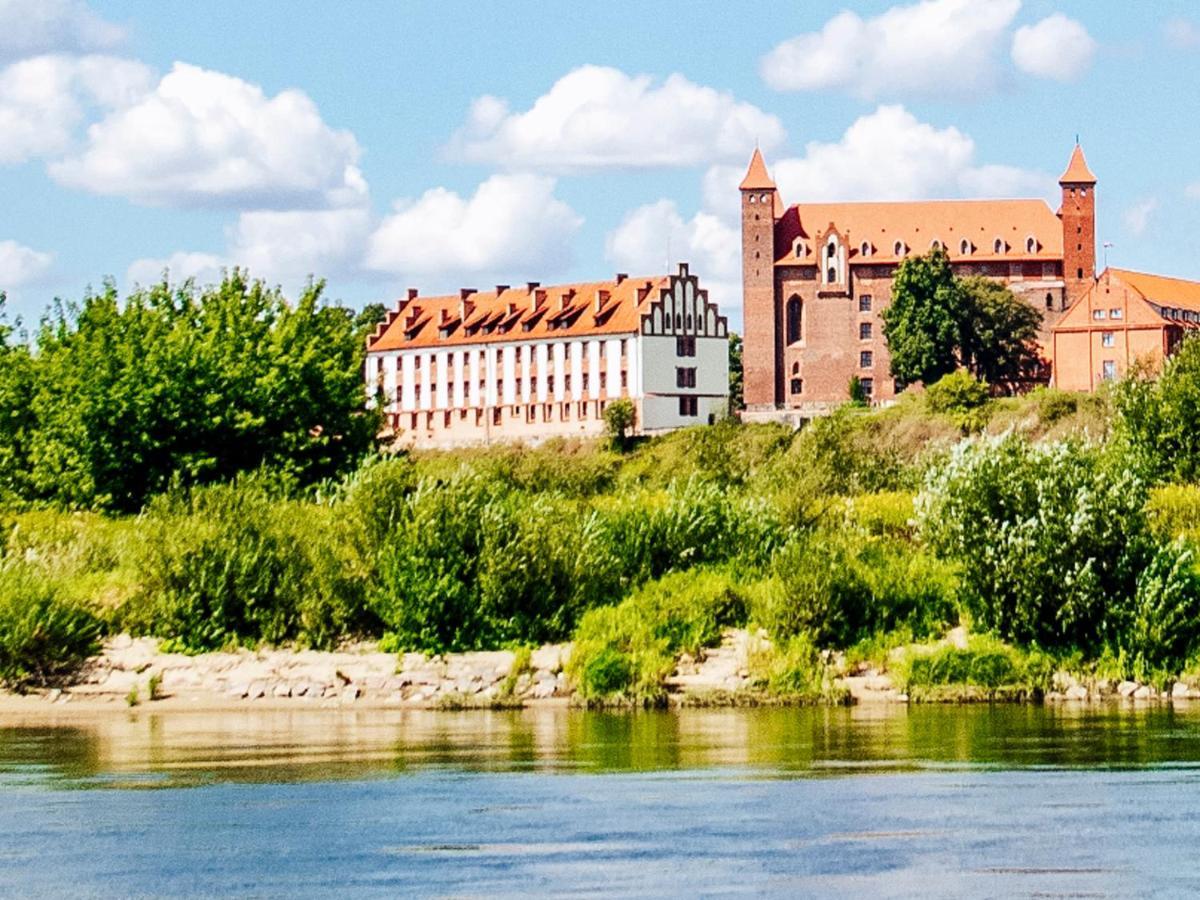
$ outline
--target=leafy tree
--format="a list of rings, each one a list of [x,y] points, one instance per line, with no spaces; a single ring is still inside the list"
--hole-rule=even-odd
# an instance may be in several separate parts
[[[604,412],[604,417],[607,431],[614,446],[624,450],[635,424],[636,411],[633,401],[628,398],[618,398],[607,405]]]
[[[976,276],[959,280],[964,314],[959,329],[959,351],[961,364],[978,378],[994,386],[1002,386],[1009,394],[1038,370],[1039,360],[1035,342],[1042,320],[1041,311],[1014,295],[1005,285]]]
[[[361,335],[364,341],[373,333],[376,327],[384,321],[388,312],[388,308],[384,303],[375,302],[366,304],[354,317],[354,330]]]
[[[729,410],[731,415],[745,408],[744,397],[743,338],[739,335],[730,331],[728,352],[729,364]]]
[[[4,314],[6,295],[0,291],[0,498],[10,501],[27,494],[28,443],[35,424],[29,410],[33,387],[33,362],[27,346],[13,341],[16,329],[7,323]]]
[[[120,300],[113,283],[76,305],[57,304],[41,325],[31,407],[38,424],[29,446],[32,494],[68,505],[135,510],[175,479],[185,483],[216,481],[265,465],[301,485],[338,474],[358,459],[372,444],[376,421],[364,412],[361,373],[364,346],[351,315],[322,303],[323,282],[311,283],[293,305],[282,294],[234,268],[220,284],[199,290],[190,282],[173,287],[165,282]]]
[[[908,258],[899,266],[894,283],[892,304],[881,313],[891,359],[891,372],[900,385],[922,382],[930,385],[961,366],[989,384],[1011,393],[1037,370],[1038,360],[1035,342],[1042,313],[1012,294],[1005,286],[981,277],[957,278],[944,251],[935,249],[925,256]]]
[[[893,284],[891,305],[882,312],[883,328],[891,359],[891,371],[900,386],[918,382],[933,383],[959,366],[957,353],[963,304],[962,291],[952,272],[948,256],[943,251],[935,250],[924,256],[906,258],[898,268]]]
[[[861,379],[856,375],[852,375],[848,386],[849,402],[857,406],[866,406],[869,399]]]
[[[1147,476],[1156,481],[1172,480],[1190,482],[1200,479],[1200,339],[1190,337],[1185,339],[1178,352],[1165,362],[1160,376],[1147,367],[1134,367],[1118,385],[1115,394],[1117,434]]]

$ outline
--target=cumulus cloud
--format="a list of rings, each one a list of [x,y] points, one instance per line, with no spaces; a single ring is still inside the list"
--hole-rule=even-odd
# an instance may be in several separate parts
[[[1154,198],[1146,198],[1135,203],[1124,212],[1123,219],[1126,230],[1135,236],[1142,236],[1147,229],[1151,217],[1159,205],[1158,200]]]
[[[781,144],[785,132],[779,120],[748,103],[738,101],[729,93],[698,85],[675,73],[657,86],[649,76],[630,76],[615,68],[585,65],[563,76],[525,112],[512,112],[503,99],[485,95],[474,102],[466,123],[453,137],[448,148],[451,156],[468,161],[557,172],[620,168],[647,168],[691,165],[742,158],[757,142],[766,150]]]
[[[6,291],[37,280],[47,273],[53,261],[53,254],[35,250],[11,240],[0,241],[0,291]]]
[[[1167,20],[1163,26],[1163,34],[1168,44],[1177,49],[1194,49],[1200,46],[1200,27],[1193,21],[1184,17],[1174,17]]]
[[[355,204],[366,194],[366,184],[357,165],[359,149],[352,133],[332,129],[323,121],[313,101],[300,90],[288,90],[268,98],[259,87],[232,76],[178,62],[156,87],[136,102],[116,111],[89,127],[84,149],[50,165],[50,175],[63,185],[102,194],[123,196],[146,205],[280,209]]]
[[[145,286],[160,283],[165,275],[171,283],[178,283],[190,279],[201,285],[219,282],[222,276],[222,270],[228,267],[227,261],[222,257],[209,253],[180,251],[163,258],[146,258],[138,259],[129,266],[126,275],[129,283]]]
[[[469,199],[444,188],[431,189],[414,201],[400,201],[369,238],[366,256],[366,267],[383,272],[425,275],[488,273],[548,273],[564,269],[570,260],[571,240],[583,221],[565,202],[554,196],[554,178],[524,174],[496,174],[484,181]]]
[[[1071,81],[1081,76],[1090,66],[1096,50],[1096,43],[1082,24],[1060,13],[1055,13],[1030,26],[1019,27],[1013,36],[1012,57],[1017,67],[1028,74],[1060,81]]]
[[[358,266],[371,226],[369,210],[365,207],[326,210],[259,211],[242,213],[231,233],[230,256],[254,275],[275,283],[299,284],[310,275],[320,277],[345,273]]]
[[[867,20],[848,10],[829,20],[820,31],[800,35],[780,43],[761,60],[760,71],[765,81],[777,90],[794,91],[837,89],[868,99],[911,94],[972,96],[992,89],[999,78],[999,51],[1009,27],[1020,8],[1020,0],[926,0],[910,5],[893,7]]]
[[[149,68],[138,62],[109,56],[87,56],[43,55],[19,61],[0,70],[0,164],[9,164],[65,152],[71,145],[77,129],[88,111],[93,109],[112,110],[132,102],[153,84],[153,75]]]
[[[126,36],[124,28],[106,21],[94,12],[81,0],[0,0],[0,61],[17,59],[54,52],[75,53],[109,50],[122,43]]]
[[[741,233],[712,213],[703,211],[685,221],[673,201],[664,199],[632,210],[606,238],[606,257],[616,269],[636,274],[660,273],[682,261],[689,262],[692,271],[700,276],[701,283],[709,292],[710,299],[716,302],[726,311],[741,305],[740,260]]]

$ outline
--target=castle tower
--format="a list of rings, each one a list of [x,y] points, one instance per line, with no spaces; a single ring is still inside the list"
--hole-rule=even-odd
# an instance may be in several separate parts
[[[774,234],[779,205],[777,187],[769,176],[760,152],[756,147],[745,176],[740,185],[742,216],[743,330],[743,377],[745,403],[749,410],[773,410],[783,399],[782,337],[779,308],[775,298],[774,271]]]
[[[1061,217],[1063,232],[1063,272],[1065,288],[1064,306],[1069,309],[1095,282],[1095,177],[1088,167],[1081,148],[1077,142],[1067,168],[1059,181],[1062,190]]]

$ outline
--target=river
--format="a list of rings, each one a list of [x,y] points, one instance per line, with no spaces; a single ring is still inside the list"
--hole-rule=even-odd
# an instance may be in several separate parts
[[[597,896],[1178,896],[1200,892],[1200,707],[861,707],[832,709],[687,710],[669,713],[603,714],[554,708],[506,712],[243,711],[226,713],[109,713],[0,722],[0,896]]]

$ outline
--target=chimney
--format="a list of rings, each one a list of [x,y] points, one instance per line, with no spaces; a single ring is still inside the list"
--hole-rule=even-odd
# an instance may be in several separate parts
[[[595,297],[594,312],[598,314],[603,308],[610,298],[610,292],[602,289],[597,289]]]
[[[616,275],[616,284],[620,284],[629,277],[627,273],[618,272]]]
[[[440,327],[444,327],[450,319],[450,311],[444,306],[440,309],[438,322]]]
[[[407,289],[407,300],[411,301],[417,298],[418,294],[418,289],[411,287]]]
[[[527,291],[532,292],[540,286],[540,282],[534,281],[530,281],[526,283]]]
[[[541,309],[545,304],[547,300],[547,291],[543,289],[538,289],[534,288],[531,292],[531,311],[535,312]]]
[[[473,288],[460,288],[460,299],[465,300],[473,294],[478,292]]]
[[[496,290],[497,296],[498,296],[509,289],[511,285],[503,284],[496,284]]]
[[[687,278],[689,273],[689,267],[688,263],[684,262],[680,262],[678,265],[678,274],[680,278]]]
[[[517,304],[511,301],[506,304],[506,315],[511,316],[516,313],[517,309]]]
[[[644,285],[640,286],[637,291],[637,300],[638,304],[641,304],[649,294],[652,286],[651,282],[647,281]]]

